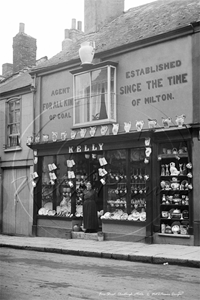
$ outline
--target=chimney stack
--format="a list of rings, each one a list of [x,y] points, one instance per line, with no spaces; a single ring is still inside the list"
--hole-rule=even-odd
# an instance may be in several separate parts
[[[8,63],[4,63],[2,66],[2,76],[7,77],[8,77],[13,74],[13,64]]]
[[[72,39],[70,37],[70,31],[69,29],[65,29],[64,34],[64,38],[65,38],[62,43],[62,50],[67,50],[68,48],[72,43]]]
[[[72,19],[71,28],[72,29],[65,29],[64,41],[62,43],[62,50],[67,50],[73,41],[74,42],[75,42],[82,37],[84,33],[82,31],[82,22],[80,21],[77,22],[77,30],[76,27],[76,19]]]
[[[20,23],[19,26],[19,32],[13,39],[13,71],[14,73],[19,71],[25,67],[32,66],[36,64],[36,52],[37,48],[36,43],[36,39],[31,37],[24,33],[25,26],[24,23]]]
[[[123,14],[124,10],[124,0],[84,0],[84,31],[87,35],[87,33],[96,32],[98,31],[104,26],[122,14]]]

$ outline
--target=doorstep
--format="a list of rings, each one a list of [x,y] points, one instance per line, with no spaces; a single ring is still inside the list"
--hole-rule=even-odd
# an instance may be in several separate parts
[[[96,233],[90,233],[80,232],[76,232],[72,231],[71,234],[71,238],[74,239],[78,239],[93,240],[98,240],[98,234]]]

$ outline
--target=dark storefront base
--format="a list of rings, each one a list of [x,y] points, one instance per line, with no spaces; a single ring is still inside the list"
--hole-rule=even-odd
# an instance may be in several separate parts
[[[133,242],[145,242],[146,238],[146,226],[145,222],[138,222],[123,220],[117,221],[119,220],[103,220],[102,223],[102,230],[105,235],[105,239],[108,240],[124,241]]]
[[[171,244],[176,245],[193,246],[194,244],[194,236],[192,235],[184,235],[176,234],[178,235],[172,234],[168,234],[154,233],[153,238],[154,245],[155,244]]]
[[[79,225],[79,227],[82,223],[82,220],[78,218],[73,219],[65,217],[60,217],[38,216],[37,221],[37,231],[36,236],[43,237],[50,237],[61,238],[70,239],[71,237],[71,233],[75,225]]]

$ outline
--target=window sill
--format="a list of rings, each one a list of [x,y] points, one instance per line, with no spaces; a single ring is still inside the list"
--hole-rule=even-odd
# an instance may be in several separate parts
[[[18,151],[22,151],[22,148],[19,146],[11,148],[9,148],[4,150],[5,153]]]
[[[101,125],[109,125],[117,122],[113,120],[114,121],[106,120],[108,121],[103,120],[101,121],[91,121],[90,123],[82,124],[73,125],[71,128],[72,130],[74,129],[87,128],[96,126]]]

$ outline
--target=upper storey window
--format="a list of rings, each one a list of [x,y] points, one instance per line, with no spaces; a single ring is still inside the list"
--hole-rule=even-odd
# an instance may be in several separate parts
[[[20,146],[20,136],[21,116],[21,107],[20,98],[11,98],[7,103],[7,131],[6,138],[7,136],[6,148],[12,148]]]
[[[94,68],[88,71],[78,73],[74,75],[74,91],[73,114],[73,126],[80,126],[100,124],[107,122],[116,122],[116,67],[112,65],[107,65],[106,66],[104,62],[104,66]]]

